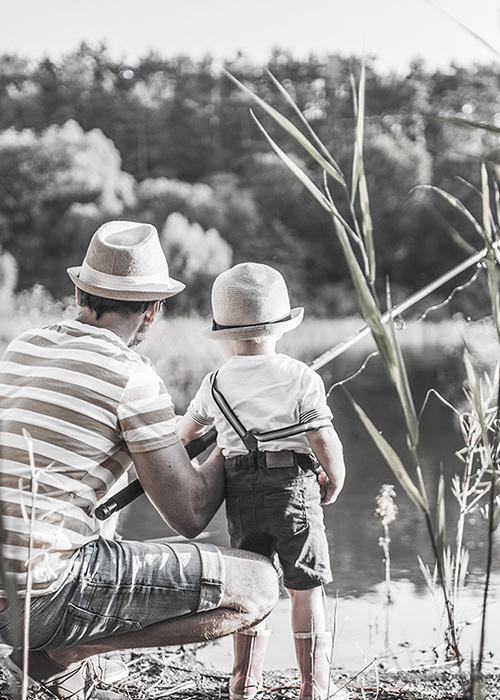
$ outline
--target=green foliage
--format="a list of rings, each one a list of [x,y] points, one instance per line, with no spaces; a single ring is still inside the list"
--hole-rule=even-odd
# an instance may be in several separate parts
[[[183,214],[190,222],[196,222],[205,229],[218,227],[224,215],[222,208],[216,200],[214,191],[207,183],[190,183],[164,177],[154,179],[148,178],[139,183],[137,187],[137,199],[134,209],[136,215],[150,222],[160,230],[171,214],[176,213]]]
[[[36,279],[55,294],[71,291],[70,285],[61,286],[61,267],[81,262],[90,236],[97,224],[108,218],[118,218],[127,204],[132,204],[134,194],[132,177],[120,170],[120,157],[112,143],[96,130],[85,133],[76,122],[70,121],[63,126],[51,126],[39,135],[31,130],[18,131],[10,129],[0,134],[0,244],[14,256],[19,267],[19,287],[24,288]]]
[[[15,56],[0,56],[0,138],[15,128],[18,144],[0,151],[0,242],[15,258],[19,266],[19,289],[41,282],[58,296],[68,293],[69,287],[57,288],[61,270],[68,264],[78,264],[89,237],[104,218],[135,217],[153,221],[160,231],[170,214],[178,212],[205,230],[213,228],[232,246],[235,262],[250,259],[274,263],[291,281],[293,298],[323,315],[354,312],[354,304],[343,292],[349,284],[349,273],[328,216],[277,162],[247,109],[248,99],[211,58],[195,62],[187,57],[166,58],[152,53],[131,66],[111,58],[106,47],[82,45],[57,62],[46,58],[35,63]],[[472,132],[464,125],[467,121],[497,123],[500,109],[495,67],[481,66],[430,73],[417,63],[404,75],[379,76],[368,62],[360,110],[353,111],[352,70],[359,70],[359,60],[335,55],[296,60],[289,52],[276,51],[269,60],[270,74],[241,57],[225,67],[270,108],[262,123],[269,134],[317,184],[322,170],[331,168],[331,193],[336,202],[345,185],[334,176],[344,172],[354,194],[361,188],[365,202],[358,214],[368,214],[366,192],[370,191],[369,208],[377,251],[377,293],[384,295],[385,277],[390,276],[394,295],[409,294],[459,261],[464,251],[457,243],[456,230],[475,248],[475,234],[448,203],[417,194],[415,185],[426,184],[451,193],[480,218],[481,204],[474,189],[481,187],[479,162],[483,157],[493,169],[499,163],[497,137],[493,131]],[[453,299],[449,309],[479,316],[486,312],[483,293],[462,302]],[[285,101],[300,119],[293,136],[272,118]],[[351,136],[355,122],[363,123],[363,139],[354,145]],[[61,130],[67,121],[83,130],[72,138]],[[339,203],[339,213],[345,220],[351,215],[349,201]],[[325,163],[306,146],[309,136]],[[47,130],[52,128],[51,157]],[[328,151],[335,151],[336,161],[332,163]],[[138,201],[132,195],[137,185]]]
[[[210,313],[211,287],[216,276],[231,266],[232,262],[232,250],[215,229],[203,230],[199,224],[195,223],[191,224],[179,213],[174,213],[169,216],[161,233],[161,240],[168,259],[170,263],[170,271],[173,277],[182,281],[188,286],[189,294],[199,301],[199,306],[196,310],[202,313]],[[186,309],[182,301],[189,295],[179,295],[172,305],[177,311]],[[192,309],[192,299],[188,300]]]
[[[14,292],[17,284],[18,270],[17,263],[12,255],[0,247],[0,307],[4,313],[12,312],[14,307]]]

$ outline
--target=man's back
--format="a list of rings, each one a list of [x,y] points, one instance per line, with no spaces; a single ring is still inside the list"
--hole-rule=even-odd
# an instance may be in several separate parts
[[[97,502],[132,463],[126,445],[132,450],[157,440],[160,447],[169,442],[164,439],[158,440],[158,416],[148,415],[147,398],[158,408],[163,408],[163,424],[173,421],[173,406],[163,384],[147,361],[131,350],[112,332],[75,321],[70,321],[41,329],[24,333],[9,346],[0,365],[0,442],[2,462],[1,489],[5,535],[5,554],[12,571],[25,572],[28,550],[32,496],[34,492],[37,521],[34,537],[35,554],[38,558],[33,585],[34,594],[46,592],[56,586],[75,550],[99,535],[99,526],[93,515]],[[19,585],[25,585],[21,575]]]

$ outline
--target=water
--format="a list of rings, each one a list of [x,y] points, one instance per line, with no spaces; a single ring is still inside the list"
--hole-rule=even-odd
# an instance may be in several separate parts
[[[345,487],[337,503],[324,509],[334,575],[334,581],[326,587],[326,606],[338,632],[334,665],[350,671],[359,670],[374,660],[388,668],[411,668],[443,661],[445,620],[441,598],[430,593],[418,562],[418,556],[431,566],[433,558],[423,517],[401,491],[397,482],[356,416],[348,398],[341,389],[334,389],[330,400],[336,426],[344,444],[348,474]],[[452,412],[435,398],[430,398],[422,417],[420,453],[429,497],[434,502],[439,472],[444,471],[447,481],[448,535],[453,546],[455,509],[449,486],[452,474],[461,471],[461,464],[454,453],[464,445]],[[377,360],[370,363],[366,371],[347,385],[350,392],[408,465],[402,416],[393,390]],[[467,585],[460,599],[456,615],[463,623],[460,648],[465,655],[479,653],[480,620],[487,542],[486,524],[479,512],[468,520],[466,542],[471,554]],[[409,359],[410,379],[418,411],[429,388],[435,387],[453,401],[459,400],[463,368],[455,359],[437,364],[423,361],[413,362]],[[165,537],[179,538],[162,521],[145,497],[141,496],[123,511],[119,530],[124,537],[138,540]],[[268,620],[274,632],[266,662],[266,669],[295,667],[289,602],[285,594]],[[399,516],[390,527],[391,583],[392,604],[388,605],[382,549],[378,543],[384,532],[375,514],[377,494],[384,483],[395,484]],[[211,662],[220,672],[229,672],[232,663],[231,640],[226,638],[199,651],[199,658]],[[229,542],[222,508],[200,538],[225,547]],[[495,559],[488,614],[490,628],[500,612],[500,563]],[[499,663],[500,641],[492,629],[487,628],[487,668],[492,669]],[[323,376],[327,386],[351,374],[353,367],[337,362]]]

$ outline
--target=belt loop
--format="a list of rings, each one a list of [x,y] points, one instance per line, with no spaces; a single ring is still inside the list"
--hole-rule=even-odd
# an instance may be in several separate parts
[[[252,473],[256,472],[259,466],[258,459],[258,454],[257,450],[252,450],[246,455],[250,458],[248,461],[249,466]]]

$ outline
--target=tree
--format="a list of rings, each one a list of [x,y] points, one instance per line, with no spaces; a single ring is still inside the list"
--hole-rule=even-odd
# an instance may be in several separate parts
[[[388,276],[393,283],[411,287],[416,249],[426,247],[426,231],[422,229],[419,215],[422,208],[422,195],[413,191],[417,186],[430,184],[432,179],[432,159],[422,143],[411,140],[395,128],[387,133],[379,132],[367,138],[364,155],[376,247],[379,254],[378,265],[383,296],[385,292],[385,280]],[[448,244],[451,242],[443,236]]]
[[[14,307],[14,293],[17,281],[18,268],[13,256],[0,248],[0,309],[3,314],[7,314],[12,312]]]
[[[200,225],[196,223],[190,224],[187,219],[179,213],[174,213],[169,216],[161,233],[161,239],[169,264],[170,271],[173,277],[182,281],[187,285],[190,295],[179,295],[172,305],[177,311],[195,310],[205,314],[210,313],[211,306],[210,301],[211,287],[216,276],[231,266],[232,260],[232,249],[221,237],[215,229],[204,231]]]
[[[14,256],[19,267],[18,288],[25,288],[37,282],[43,284],[56,296],[71,290],[70,284],[61,279],[60,271],[65,265],[80,264],[93,229],[105,219],[120,217],[126,204],[131,205],[134,198],[134,182],[131,176],[121,171],[119,154],[113,144],[97,130],[85,133],[76,122],[70,121],[61,127],[51,126],[39,136],[32,130],[17,131],[12,128],[0,134],[0,244]]]

